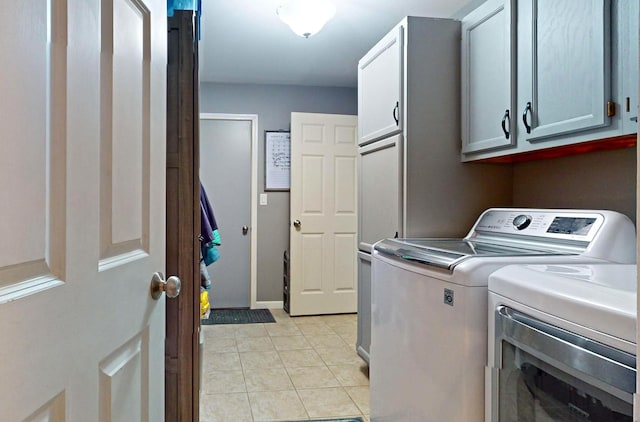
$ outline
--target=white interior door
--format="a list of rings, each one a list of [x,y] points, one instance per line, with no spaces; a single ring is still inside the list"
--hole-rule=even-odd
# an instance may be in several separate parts
[[[154,272],[164,270],[165,238],[166,2],[158,0],[110,0],[83,2],[51,0],[5,3],[0,18],[0,126],[2,130],[0,152],[0,332],[0,421],[162,421],[164,417],[164,297],[152,301],[149,284]]]
[[[221,239],[220,258],[208,267],[212,282],[212,287],[209,298],[212,308],[240,308],[251,307],[256,303],[250,300],[255,291],[255,257],[257,214],[255,200],[257,189],[257,181],[254,170],[257,166],[257,115],[234,115],[201,113],[200,118],[200,178],[213,208]]]
[[[290,311],[291,315],[346,313],[356,312],[357,308],[357,117],[348,115],[291,113],[291,166],[290,217],[292,222],[290,230]]]

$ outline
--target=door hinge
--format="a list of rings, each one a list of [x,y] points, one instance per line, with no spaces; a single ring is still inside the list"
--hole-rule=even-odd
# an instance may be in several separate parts
[[[630,97],[626,97],[626,112],[630,112]]]
[[[608,102],[607,103],[607,115],[608,117],[612,117],[616,115],[616,106],[615,102],[611,101],[610,101]]]

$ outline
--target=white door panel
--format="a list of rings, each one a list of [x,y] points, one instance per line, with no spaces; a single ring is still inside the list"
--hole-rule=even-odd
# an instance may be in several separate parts
[[[160,1],[118,0],[77,4],[61,0],[13,3],[0,16],[0,60],[4,64],[0,79],[0,122],[4,132],[0,147],[0,234],[3,240],[0,249],[0,361],[11,364],[0,365],[0,421],[70,420],[161,421],[164,417],[164,298],[154,302],[148,293],[153,272],[164,270],[165,240],[165,200],[166,4]]]
[[[357,259],[357,116],[298,113],[292,113],[291,130],[291,219],[300,221],[299,227],[291,224],[291,300],[290,309],[292,315],[343,313],[356,311],[357,297]]]

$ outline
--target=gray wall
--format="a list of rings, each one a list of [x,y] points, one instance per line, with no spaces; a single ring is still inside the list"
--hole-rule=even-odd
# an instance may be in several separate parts
[[[617,150],[593,152],[585,154],[513,164],[514,206],[522,207],[559,208],[584,208],[609,209],[623,213],[636,222],[636,147]]]
[[[355,88],[311,87],[280,85],[255,85],[200,83],[200,113],[211,113],[258,114],[259,163],[258,174],[258,193],[264,193],[264,130],[290,130],[290,112],[304,112],[357,115],[357,92]],[[258,205],[257,301],[282,301],[282,291],[283,252],[289,248],[289,192],[266,192],[268,196],[268,205],[264,206]]]

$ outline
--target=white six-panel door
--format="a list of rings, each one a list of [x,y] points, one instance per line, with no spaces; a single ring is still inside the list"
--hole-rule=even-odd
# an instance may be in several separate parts
[[[0,207],[0,421],[162,421],[164,417],[164,300],[151,300],[149,289],[152,273],[164,270],[165,238],[166,2],[158,0],[36,0],[5,3],[0,16]]]
[[[291,249],[290,260],[290,315],[328,314],[356,312],[357,308],[357,117],[346,115],[291,113],[291,140],[290,245]]]

